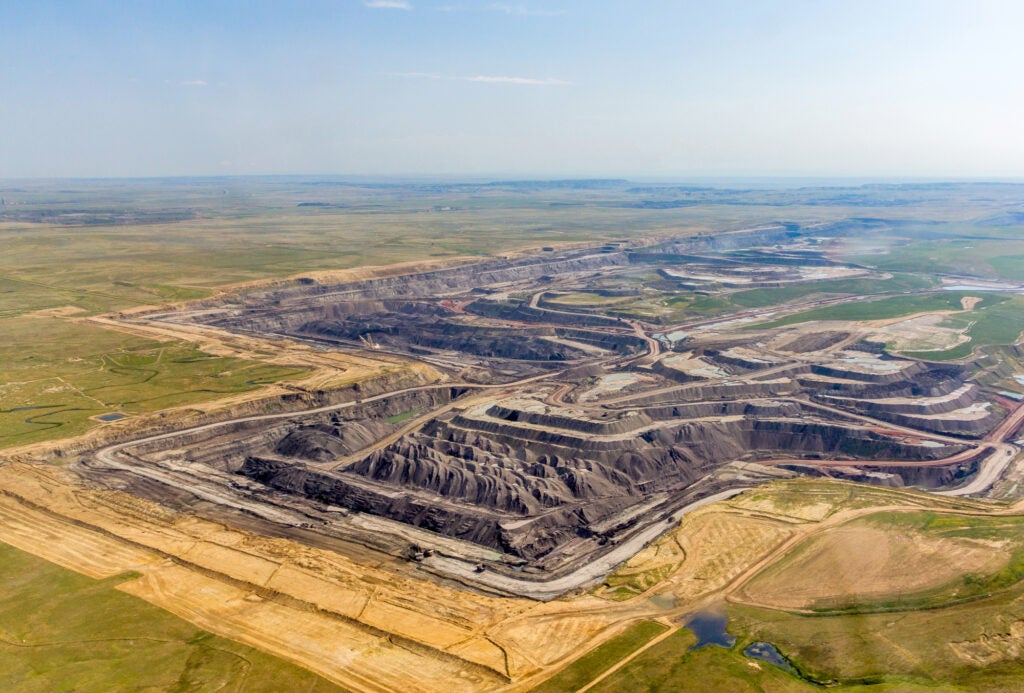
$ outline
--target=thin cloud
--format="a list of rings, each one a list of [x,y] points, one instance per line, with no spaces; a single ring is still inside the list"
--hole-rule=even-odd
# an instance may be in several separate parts
[[[413,5],[405,0],[365,0],[364,5],[369,8],[378,9],[392,9],[411,10]]]
[[[192,87],[207,87],[208,83],[205,81],[200,79],[198,80],[184,80],[179,82],[179,85],[183,86]]]
[[[516,84],[527,85],[554,86],[565,86],[570,84],[570,82],[552,78],[534,78],[510,76],[490,76],[479,75],[475,76],[460,78],[466,81],[472,82]]]
[[[565,14],[565,10],[550,10],[531,8],[521,4],[495,3],[484,9],[510,15],[527,16],[556,16]]]
[[[457,81],[479,83],[528,85],[533,86],[570,86],[572,82],[553,78],[540,78],[516,76],[488,75],[471,75],[465,76],[418,72],[405,72],[403,73],[388,73],[392,77],[414,79],[423,79],[441,81]]]
[[[523,4],[513,3],[493,3],[488,5],[478,6],[452,5],[444,5],[436,7],[437,12],[494,12],[514,16],[557,16],[566,14],[564,10],[554,10],[533,8]]]

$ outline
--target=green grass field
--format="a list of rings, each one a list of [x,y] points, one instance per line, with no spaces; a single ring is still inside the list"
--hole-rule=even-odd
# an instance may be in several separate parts
[[[939,361],[959,359],[969,357],[976,349],[988,346],[1002,346],[1015,344],[1024,328],[1024,298],[1018,296],[996,303],[997,297],[993,295],[991,303],[981,305],[974,311],[968,314],[973,321],[967,331],[970,341],[940,352],[906,352],[908,356]]]
[[[643,653],[591,689],[597,693],[653,693],[659,691],[727,691],[731,692],[778,691],[782,693],[816,690],[814,686],[763,662],[756,667],[751,665],[752,660],[742,655],[742,648],[724,649],[713,645],[690,651],[697,638],[688,630],[680,629]]]
[[[914,275],[898,275],[882,280],[866,278],[814,281],[783,287],[747,290],[734,293],[729,296],[730,302],[739,307],[748,308],[769,307],[813,295],[863,295],[895,293],[924,290],[934,287],[937,283],[935,279]]]
[[[1019,585],[992,598],[944,608],[888,613],[808,616],[732,604],[725,609],[731,619],[729,631],[740,634],[742,641],[762,640],[773,643],[799,670],[814,681],[838,681],[840,690],[864,687],[870,690],[1017,691],[1024,676],[1024,663],[1017,654],[1022,642],[1013,623],[1024,622],[1024,592]]]
[[[962,311],[961,298],[976,295],[968,291],[946,291],[932,294],[897,296],[875,300],[854,301],[812,309],[756,325],[756,329],[767,329],[814,321],[853,321],[890,319],[920,313],[940,311]],[[989,307],[1001,301],[1007,300],[1006,296],[989,294],[984,297],[975,310]]]
[[[901,595],[899,601],[885,600],[877,604],[863,604],[853,607],[862,611],[872,608],[904,609],[918,605],[925,609],[951,601],[969,600],[981,596],[988,596],[1018,584],[1024,577],[1024,517],[986,517],[939,514],[927,512],[909,513],[884,512],[869,516],[864,520],[888,530],[909,533],[992,542],[1013,548],[1009,562],[994,574],[969,574],[952,584],[926,594],[918,595]]]
[[[667,300],[666,304],[674,307],[678,310],[682,310],[702,315],[710,315],[727,311],[732,305],[727,297],[723,296],[695,296],[687,294],[673,297]]]
[[[595,307],[612,306],[623,303],[628,302],[631,297],[610,297],[588,292],[580,292],[576,293],[548,297],[548,302],[571,306],[591,306]]]
[[[257,388],[264,384],[300,375],[305,371],[238,359],[212,356],[187,343],[175,342],[163,343],[135,337],[110,330],[54,318],[26,317],[4,320],[10,331],[0,347],[0,448],[81,434],[100,423],[92,417],[118,412],[129,416],[213,399]]]
[[[904,612],[950,606],[988,597],[1017,584],[1024,578],[1024,517],[980,517],[965,515],[938,514],[931,512],[898,512],[882,511],[851,522],[847,527],[851,529],[861,526],[876,527],[903,537],[962,539],[995,543],[1009,551],[1009,559],[1005,564],[990,573],[964,573],[946,583],[924,590],[894,589],[889,593],[869,598],[848,596],[821,598],[808,605],[808,609],[822,615]],[[809,540],[793,548],[785,557],[771,565],[752,579],[751,585],[777,583],[792,575],[793,567],[813,556],[820,546]]]
[[[252,648],[208,633],[161,609],[115,589],[119,583],[133,578],[128,575],[97,581],[62,568],[0,542],[0,584],[5,585],[0,597],[0,689],[14,693],[73,691],[85,692],[130,691],[302,691],[317,693],[343,690],[306,670]]]
[[[994,268],[1001,278],[1019,281],[1024,279],[1024,254],[1009,255],[1001,255],[989,258],[988,263]]]
[[[739,636],[738,646],[756,640],[771,642],[806,676],[814,681],[839,683],[838,688],[869,686],[871,690],[1015,691],[1024,676],[1024,661],[1019,657],[1024,635],[1024,518],[940,513],[928,511],[879,511],[856,521],[903,536],[915,536],[998,545],[1010,551],[1009,563],[989,574],[964,574],[960,579],[927,592],[913,594],[901,592],[835,608],[822,608],[809,615],[735,604],[726,606],[731,632]],[[777,565],[799,558],[799,547]]]
[[[1024,280],[1024,243],[1018,234],[1008,231],[1003,234],[1007,238],[999,240],[967,237],[914,241],[894,246],[883,254],[853,256],[851,260],[883,270],[895,272],[918,272],[928,274],[945,272],[963,275],[970,274],[993,279]],[[979,230],[966,227],[958,229],[952,229],[964,234],[976,234],[993,235],[991,230]]]
[[[1018,654],[1024,649],[1024,531],[1020,517],[996,517],[883,510],[859,520],[893,532],[1016,546],[1010,563],[990,575],[967,575],[960,581],[926,595],[900,595],[861,604],[856,608],[823,610],[812,615],[727,603],[728,631],[738,639],[730,649],[711,646],[690,651],[697,638],[683,628],[639,655],[592,689],[603,693],[705,690],[752,691],[811,691],[823,686],[844,691],[1017,691],[1024,676],[1024,662]],[[772,498],[780,508],[789,503],[794,508],[824,500],[839,507],[858,507],[885,502],[905,502],[902,490],[889,499],[890,491],[809,480],[799,480],[766,488],[760,495]],[[771,642],[797,669],[793,674],[743,655],[743,650],[754,641]],[[563,687],[548,690],[571,690],[580,683],[575,680]],[[606,666],[587,672],[595,678]]]
[[[391,424],[400,423],[409,420],[422,413],[423,409],[418,409],[398,414],[385,418],[384,421]]]
[[[690,650],[697,638],[686,629],[681,629],[645,651],[591,689],[599,693],[657,693],[662,691],[799,692],[821,690],[823,684],[832,690],[901,692],[948,691],[969,692],[1018,691],[1024,675],[1024,664],[1018,653],[1024,642],[1016,623],[1024,623],[1024,590],[1019,585],[995,597],[958,606],[893,614],[806,615],[728,604],[729,632],[738,637],[735,645],[729,649],[713,646]],[[753,641],[772,642],[798,671],[792,675],[774,666],[745,656],[742,651]],[[572,691],[580,686],[578,679],[559,687],[548,687],[548,691]],[[613,663],[589,671],[595,678]]]

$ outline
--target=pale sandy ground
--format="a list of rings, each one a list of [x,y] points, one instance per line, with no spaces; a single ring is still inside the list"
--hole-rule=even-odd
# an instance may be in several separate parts
[[[119,587],[210,630],[295,662],[355,691],[447,691],[526,690],[639,619],[673,619],[731,595],[760,570],[785,556],[802,538],[816,537],[806,565],[786,580],[796,591],[785,591],[769,586],[757,593],[757,579],[739,597],[803,603],[819,594],[874,585],[878,591],[916,587],[954,575],[957,570],[989,570],[1004,556],[1000,548],[905,542],[860,529],[852,532],[843,524],[874,509],[842,510],[843,498],[817,498],[781,507],[768,496],[740,497],[698,508],[626,563],[616,577],[639,580],[645,591],[626,601],[614,601],[602,589],[545,603],[484,595],[443,585],[388,566],[394,559],[360,560],[286,540],[262,537],[195,516],[180,515],[154,503],[118,492],[84,488],[69,469],[12,462],[0,467],[0,524],[3,541],[98,579],[134,570],[142,576]],[[905,503],[974,508],[968,503],[894,491],[875,504],[912,508]],[[850,570],[829,574],[827,563],[845,560]],[[936,559],[939,555],[950,557],[944,568]],[[877,551],[865,558],[864,546]]]

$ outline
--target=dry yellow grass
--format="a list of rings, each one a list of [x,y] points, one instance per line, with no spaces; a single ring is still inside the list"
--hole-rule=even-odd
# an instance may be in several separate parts
[[[617,602],[584,593],[547,603],[487,596],[437,583],[411,565],[386,557],[349,556],[284,539],[264,537],[194,515],[181,515],[154,503],[117,492],[82,487],[73,470],[14,462],[0,467],[0,517],[8,543],[97,578],[133,571],[141,577],[122,583],[121,588],[213,632],[288,659],[352,690],[525,691],[641,619],[673,619],[733,595],[754,575],[782,559],[806,536],[818,541],[792,575],[770,584],[796,584],[794,603],[835,594],[838,587],[871,583],[871,576],[883,576],[895,562],[906,565],[906,575],[925,574],[941,580],[956,571],[990,569],[993,548],[946,539],[909,552],[892,543],[884,559],[856,558],[882,541],[869,531],[845,532],[851,521],[878,510],[844,509],[830,515],[832,507],[907,503],[920,496],[903,491],[865,490],[862,497],[850,498],[861,488],[838,484],[780,484],[728,502],[707,506],[686,516],[682,523],[629,561],[617,576],[638,586],[634,598]],[[822,577],[838,551],[852,562],[829,582]],[[942,556],[953,556],[946,569],[938,565]]]
[[[134,571],[142,576],[120,587],[202,627],[285,658],[353,690],[449,690],[453,680],[466,691],[521,687],[529,677],[543,676],[546,668],[558,667],[610,636],[621,623],[636,618],[636,607],[607,608],[608,603],[587,596],[542,605],[523,599],[490,597],[442,586],[386,559],[372,566],[336,553],[285,540],[262,537],[196,516],[178,515],[158,505],[119,492],[82,488],[69,470],[13,462],[0,468],[0,516],[5,526],[5,541],[67,567],[99,578]]]
[[[820,602],[845,603],[870,600],[902,593],[910,594],[942,586],[967,574],[990,574],[1006,564],[1010,558],[1009,548],[966,538],[957,540],[880,528],[861,521],[855,521],[809,539],[775,566],[761,573],[743,587],[744,598],[752,602],[778,608],[809,608]]]
[[[789,523],[726,510],[721,504],[703,508],[686,516],[679,527],[663,536],[639,553],[606,579],[605,587],[594,591],[597,596],[615,599],[641,594],[658,595],[682,604],[720,590],[756,561],[792,535]]]

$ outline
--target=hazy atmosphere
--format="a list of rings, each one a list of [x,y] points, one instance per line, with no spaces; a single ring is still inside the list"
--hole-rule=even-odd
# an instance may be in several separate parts
[[[289,3],[50,1],[0,3],[0,178],[302,173],[355,175],[680,176],[762,175],[835,176],[1018,177],[1024,174],[1024,144],[1019,125],[1024,96],[1018,87],[1024,56],[1024,5],[1013,1],[677,2],[406,0],[321,0]]]
[[[681,691],[1004,693],[1024,691],[1024,96],[1024,1],[1002,0],[0,0],[0,693],[151,691],[362,693],[670,693]]]

